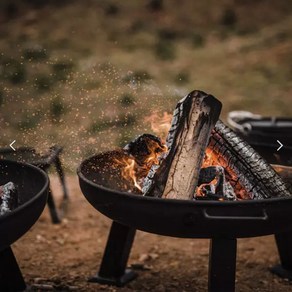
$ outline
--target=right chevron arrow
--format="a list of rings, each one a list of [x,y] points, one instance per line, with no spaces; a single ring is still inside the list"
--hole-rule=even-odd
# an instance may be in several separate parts
[[[277,148],[277,152],[278,151],[283,147],[283,145],[278,139],[277,141],[280,146]]]

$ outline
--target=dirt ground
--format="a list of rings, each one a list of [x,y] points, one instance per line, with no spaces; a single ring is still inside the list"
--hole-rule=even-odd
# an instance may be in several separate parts
[[[207,291],[209,240],[200,240],[180,239],[161,236],[138,231],[134,243],[128,265],[139,264],[144,266],[144,270],[138,270],[139,277],[124,288],[119,288],[87,282],[88,278],[98,271],[110,226],[111,221],[96,211],[86,200],[81,192],[76,175],[71,175],[66,177],[70,193],[70,204],[67,216],[60,225],[52,225],[47,207],[41,217],[31,230],[12,246],[23,274],[30,290],[47,291],[51,290],[60,291],[149,291]],[[292,291],[292,284],[288,281],[277,277],[269,272],[269,268],[279,262],[275,242],[273,236],[254,238],[238,240],[238,248],[236,282],[236,291]],[[59,199],[61,195],[60,186],[57,177],[51,175],[51,182],[54,195]]]

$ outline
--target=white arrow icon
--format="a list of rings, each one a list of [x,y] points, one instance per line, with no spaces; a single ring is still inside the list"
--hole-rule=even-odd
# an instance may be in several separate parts
[[[277,150],[278,152],[283,146],[283,145],[278,139],[277,141],[279,145],[280,145]]]
[[[12,145],[17,141],[15,140],[9,145],[15,152],[15,149]]]

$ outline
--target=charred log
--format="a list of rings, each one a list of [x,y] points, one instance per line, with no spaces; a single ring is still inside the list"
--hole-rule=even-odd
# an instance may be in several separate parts
[[[277,165],[271,165],[273,168],[278,174],[286,184],[290,193],[292,193],[292,168],[291,166]]]
[[[211,131],[219,117],[222,105],[216,98],[201,91],[193,91],[178,103],[174,112],[170,130],[167,139],[166,144],[168,148],[168,152],[162,157],[160,165],[153,166],[145,180],[143,190],[144,195],[159,197],[183,199],[192,199],[199,179],[199,174]]]
[[[18,206],[18,194],[15,185],[11,182],[9,182],[4,185],[0,186],[0,215],[4,215],[4,214],[13,210]]]
[[[229,180],[233,188],[239,191],[241,198],[246,199],[262,199],[276,197],[292,196],[291,195],[285,184],[279,176],[274,170],[256,151],[229,128],[220,121],[218,121],[212,133],[208,147],[215,155],[210,155],[215,159],[214,163],[224,167],[229,176]]]
[[[166,148],[156,136],[148,134],[143,134],[128,144],[122,149],[118,149],[102,153],[94,157],[89,165],[88,164],[87,174],[93,182],[113,189],[139,194],[141,194],[140,180],[146,176],[152,164],[157,163],[157,158],[160,153],[165,152]]]
[[[138,179],[146,177],[149,171],[153,164],[159,164],[158,157],[163,153],[167,151],[167,147],[161,142],[160,138],[150,134],[144,134],[139,136],[124,147],[123,150],[125,151],[134,158],[137,165],[137,174]]]

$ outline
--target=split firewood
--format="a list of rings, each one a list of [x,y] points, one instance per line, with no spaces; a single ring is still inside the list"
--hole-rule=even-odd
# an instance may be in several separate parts
[[[220,121],[218,121],[211,135],[210,141],[206,152],[213,165],[220,165],[224,167],[230,182],[236,193],[243,199],[263,199],[275,197],[279,197],[292,196],[282,179],[275,171],[255,150],[228,127]]]
[[[170,130],[167,139],[166,144],[169,150],[165,155],[161,155],[161,164],[153,166],[146,177],[142,191],[145,195],[158,197],[182,199],[192,199],[195,193],[204,156],[205,150],[208,144],[210,133],[219,117],[222,105],[216,98],[201,91],[193,91],[178,103],[174,112]]]
[[[11,211],[17,207],[18,205],[18,194],[15,185],[11,182],[9,182],[4,185],[0,186],[0,215],[4,215],[6,213]]]

